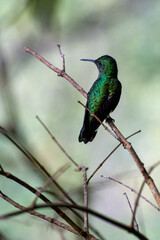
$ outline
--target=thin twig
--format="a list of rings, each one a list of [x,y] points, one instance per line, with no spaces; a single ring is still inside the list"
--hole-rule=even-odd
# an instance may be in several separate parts
[[[65,57],[63,56],[66,56],[62,53],[61,49],[60,44],[57,44],[57,46],[59,50],[60,56],[62,57],[63,61],[63,70],[61,71],[65,72]]]
[[[46,204],[40,204],[33,207],[35,208],[26,208],[25,210],[17,211],[7,214],[0,216],[0,220],[2,220],[19,215],[34,209],[34,210],[37,209],[46,208],[54,206],[59,207],[57,208],[62,207],[69,208],[69,209],[73,208],[77,209],[81,211],[86,211],[92,215],[96,216],[97,217],[102,220],[122,229],[128,231],[126,232],[130,233],[139,238],[142,240],[147,240],[149,239],[142,234],[129,226],[122,223],[118,221],[108,217],[93,210],[89,208],[86,208],[82,206],[76,205],[77,206],[68,204],[57,203],[51,204],[53,203],[48,203]],[[88,238],[87,238],[85,239],[90,239]],[[86,234],[88,234],[87,232]]]
[[[125,198],[126,197],[129,207],[131,211],[133,217],[133,210],[129,199],[127,195],[127,193],[124,193]],[[139,228],[138,224],[136,220],[136,218],[134,218],[135,228],[139,233]],[[134,227],[134,226],[133,225],[133,227]]]
[[[66,156],[78,169],[79,166],[71,157],[65,150],[61,145],[52,134],[48,128],[47,127],[37,115],[36,117],[38,120],[42,125],[51,137],[52,139],[57,145]]]
[[[68,164],[66,164],[64,165],[57,170],[54,174],[52,174],[54,175],[49,178],[48,179],[42,187],[38,188],[38,190],[35,198],[32,204],[30,205],[33,206],[36,204],[37,199],[38,199],[40,194],[45,191],[46,187],[47,189],[48,187],[53,181],[54,178],[54,180],[56,179],[70,167],[70,165]]]
[[[110,153],[99,165],[91,175],[88,179],[87,182],[88,185],[89,183],[89,182],[91,179],[95,174],[102,166],[113,153],[120,147],[121,143],[117,145]],[[125,139],[127,139],[141,132],[141,130],[138,131],[132,134]]]
[[[130,189],[130,190],[138,195],[152,206],[157,210],[160,211],[160,208],[159,208],[151,202],[146,198],[144,196],[140,195],[139,194],[136,190],[125,184],[120,181],[117,180],[113,178],[101,175],[101,177],[105,178],[106,179],[111,180],[122,185],[127,188]]]

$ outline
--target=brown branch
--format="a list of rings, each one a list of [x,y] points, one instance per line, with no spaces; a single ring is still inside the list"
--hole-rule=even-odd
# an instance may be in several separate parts
[[[109,124],[111,128],[123,144],[125,148],[126,148],[137,165],[137,166],[144,177],[145,179],[145,181],[149,187],[158,205],[159,207],[160,205],[160,194],[153,180],[148,174],[145,168],[144,169],[144,165],[139,158],[137,154],[129,142],[128,142],[117,128],[113,122],[114,121],[108,120],[108,124]],[[41,56],[34,51],[29,48],[25,48],[25,51],[31,54],[42,62],[48,67],[54,71],[59,74],[71,83],[85,98],[87,98],[87,94],[84,90],[84,89],[79,86],[71,77],[64,72],[54,66]]]
[[[2,134],[18,148],[32,163],[37,167],[49,178],[51,178],[51,176],[47,170],[46,170],[44,166],[42,166],[34,156],[25,148],[21,146],[12,138],[11,137],[8,133],[4,128],[0,127],[0,133]],[[54,184],[62,193],[72,204],[76,204],[72,198],[70,198],[70,197],[66,191],[61,187],[59,183],[57,183],[57,181],[53,179],[53,182]]]
[[[58,68],[53,65],[44,58],[34,51],[29,48],[30,47],[25,47],[25,51],[31,54],[39,60],[49,68],[58,74],[58,76],[60,76],[64,78],[71,83],[73,87],[74,87],[85,97],[87,97],[87,94],[83,88],[73,80],[70,76],[65,73],[67,72],[64,72]]]
[[[103,165],[112,154],[120,147],[121,143],[117,145],[110,153],[99,165],[91,175],[88,179],[87,182],[88,185],[89,183],[89,182],[91,179],[95,174]],[[135,135],[136,134],[140,133],[142,131],[140,130],[132,134],[125,139],[127,139]]]
[[[27,211],[27,208],[21,205],[14,201],[10,198],[0,191],[0,197],[9,203],[13,206],[23,211],[25,211],[31,215],[33,215],[44,220],[49,222],[57,226],[73,233],[80,236],[80,234],[71,227],[53,218],[49,217],[45,215],[35,211],[32,209]]]
[[[26,208],[25,210],[17,211],[7,214],[0,216],[0,220],[2,220],[19,215],[34,209],[34,210],[37,209],[46,208],[54,206],[59,207],[57,208],[61,207],[70,208],[68,209],[74,208],[84,212],[85,211],[86,211],[92,215],[113,225],[127,231],[129,233],[130,233],[139,238],[142,240],[148,240],[148,238],[139,232],[129,226],[122,223],[118,221],[108,217],[93,210],[88,208],[82,207],[84,206],[65,204],[60,203],[56,203],[52,204],[49,203],[45,204],[40,204],[33,207],[35,208]],[[86,237],[87,240],[95,239],[97,238],[88,238]],[[90,234],[86,235],[89,236],[90,236]]]
[[[138,195],[140,196],[138,197],[140,197],[147,202],[153,207],[157,210],[160,211],[160,208],[159,208],[151,202],[146,198],[143,196],[138,193],[140,192],[138,192],[134,189],[123,183],[122,182],[110,177],[104,176],[102,175],[100,176],[106,179],[111,180],[122,185],[127,188],[130,189],[130,190]]]
[[[113,121],[109,120],[108,119],[108,124],[109,124],[111,128],[121,141],[123,142],[124,148],[126,148],[135,162],[137,166],[142,174],[144,178],[146,183],[150,189],[159,207],[160,207],[160,194],[153,180],[149,175],[140,159],[132,146],[122,134],[114,124]]]

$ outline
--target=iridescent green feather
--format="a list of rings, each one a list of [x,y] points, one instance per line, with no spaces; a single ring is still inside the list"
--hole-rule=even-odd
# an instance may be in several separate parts
[[[117,73],[118,73],[116,61],[111,57],[107,55],[101,57],[96,60],[82,59],[86,61],[91,61],[95,63],[99,71],[99,75],[97,80],[94,83],[87,95],[87,102],[86,106],[102,121],[114,110],[118,103],[120,98],[121,92],[121,84],[117,78]],[[84,141],[84,143],[86,143],[93,140],[96,134],[98,128],[100,124],[92,114],[86,110],[85,113],[84,122],[79,137],[79,142]]]

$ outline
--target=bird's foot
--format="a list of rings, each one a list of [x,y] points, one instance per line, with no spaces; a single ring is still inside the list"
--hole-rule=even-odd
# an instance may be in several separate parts
[[[108,115],[106,119],[106,123],[108,123],[110,121],[114,123],[116,121]]]

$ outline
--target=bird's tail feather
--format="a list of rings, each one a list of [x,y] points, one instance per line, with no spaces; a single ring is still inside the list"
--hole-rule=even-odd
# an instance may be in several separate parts
[[[83,126],[80,132],[79,138],[79,142],[82,142],[82,140],[85,144],[89,142],[90,141],[92,141],[95,137],[97,133],[97,130],[93,131],[92,129],[92,131],[87,128],[84,127],[86,126]]]

